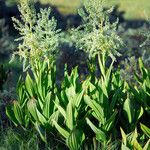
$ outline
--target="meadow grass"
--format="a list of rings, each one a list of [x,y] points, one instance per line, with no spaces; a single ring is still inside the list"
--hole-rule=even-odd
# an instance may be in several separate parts
[[[150,16],[150,5],[149,0],[106,0],[106,6],[117,5],[119,5],[119,10],[121,11],[125,11],[125,18],[128,19],[145,19],[147,14],[147,16]],[[55,6],[57,6],[60,11],[65,14],[72,13],[77,13],[77,8],[80,7],[81,3],[80,4],[81,0],[71,0],[73,1],[67,0],[51,0],[51,2],[47,0],[41,0],[42,3],[50,3],[54,5]]]

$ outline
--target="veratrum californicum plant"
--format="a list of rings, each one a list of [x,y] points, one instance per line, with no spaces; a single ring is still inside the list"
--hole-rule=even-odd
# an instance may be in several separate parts
[[[80,9],[79,10],[79,14],[82,18],[83,20],[83,24],[76,29],[74,29],[71,31],[72,35],[72,41],[76,44],[78,48],[83,50],[88,53],[89,57],[94,57],[98,54],[102,54],[105,53],[114,59],[116,55],[120,55],[117,50],[118,50],[123,43],[121,39],[117,34],[116,30],[117,28],[118,20],[115,22],[111,24],[109,20],[109,14],[112,12],[113,8],[105,10],[104,8],[104,4],[103,0],[83,0],[84,7]]]
[[[12,59],[13,59],[15,55],[19,55],[20,59],[23,60],[23,66],[24,70],[33,65],[34,65],[35,61],[37,61],[45,59],[49,60],[52,59],[52,61],[58,52],[58,39],[60,30],[56,29],[57,24],[56,20],[52,17],[53,18],[49,19],[51,11],[51,9],[50,8],[46,9],[40,9],[40,13],[36,13],[36,11],[33,5],[33,1],[31,0],[23,0],[25,1],[21,1],[20,5],[18,7],[21,14],[21,20],[19,20],[13,17],[12,19],[14,23],[14,27],[18,30],[20,34],[20,38],[16,39],[16,41],[20,41],[22,42],[18,47],[18,51],[16,51],[13,55]]]

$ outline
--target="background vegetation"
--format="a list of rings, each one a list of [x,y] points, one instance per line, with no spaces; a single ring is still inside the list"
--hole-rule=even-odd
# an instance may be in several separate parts
[[[105,3],[106,6],[112,6],[119,5],[119,11],[121,11],[125,12],[125,18],[128,19],[145,19],[146,16],[144,15],[150,16],[150,9],[149,11],[150,5],[148,0],[106,0]],[[77,8],[79,8],[81,4],[81,1],[79,0],[74,0],[70,2],[70,0],[41,0],[39,1],[43,4],[51,4],[57,7],[61,12],[66,14],[71,13],[77,13]],[[13,4],[18,1],[16,0],[7,0],[7,3],[9,4]]]

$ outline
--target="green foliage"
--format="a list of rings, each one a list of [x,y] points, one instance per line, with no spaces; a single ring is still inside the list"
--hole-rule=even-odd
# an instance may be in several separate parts
[[[140,58],[138,62],[139,63],[140,75],[136,73],[135,74],[136,81],[138,82],[138,86],[140,87],[134,86],[136,87],[131,86],[131,91],[135,97],[136,101],[138,101],[141,105],[142,106],[143,106],[145,111],[149,114],[150,114],[150,107],[149,103],[150,95],[150,70],[146,68],[145,67],[142,60]]]
[[[28,128],[30,125],[35,126],[38,131],[41,131],[38,129],[42,127],[49,130],[52,128],[52,121],[50,121],[54,118],[57,118],[57,114],[56,108],[54,104],[56,98],[55,93],[55,75],[56,71],[54,66],[54,68],[50,68],[51,64],[51,61],[48,65],[47,62],[41,64],[39,61],[37,70],[33,72],[33,77],[32,79],[28,72],[27,73],[24,82],[21,78],[18,84],[17,92],[18,96],[18,99],[13,102],[13,106],[8,106],[6,112],[9,118],[13,121],[15,125],[20,125],[24,128]],[[43,133],[40,132],[41,137]],[[43,140],[45,140],[44,137]]]
[[[83,124],[85,116],[85,105],[83,99],[84,94],[87,83],[85,80],[83,84],[78,83],[78,76],[77,68],[73,69],[75,70],[72,70],[70,77],[66,71],[65,74],[62,89],[58,94],[59,104],[55,104],[58,109],[61,115],[64,119],[63,123],[60,123],[64,125],[63,126],[62,128],[54,119],[54,124],[56,128],[63,137],[65,138],[67,146],[71,149],[74,150],[78,150],[83,142],[85,138],[85,135],[83,131],[82,130],[81,124]],[[81,86],[84,85],[84,87]]]
[[[122,129],[121,127],[120,131],[121,129],[122,141],[121,150],[125,150],[123,149],[130,150],[136,150],[134,149],[139,150],[148,150],[149,148],[150,139],[147,141],[143,147],[141,145],[138,141],[138,136],[137,129],[136,129],[131,133],[127,135],[126,135]]]
[[[59,30],[56,29],[56,22],[53,18],[49,19],[50,9],[41,10],[37,15],[31,1],[26,0],[19,5],[22,22],[14,18],[14,22],[15,28],[19,30],[21,36],[18,40],[22,42],[19,46],[19,51],[14,53],[20,56],[26,66],[30,67],[25,76],[20,78],[17,89],[18,98],[11,105],[7,106],[6,113],[9,118],[17,127],[21,126],[27,133],[30,129],[37,132],[43,141],[47,144],[49,141],[48,136],[52,133],[62,141],[65,141],[66,146],[71,150],[77,150],[85,148],[83,147],[91,148],[92,138],[94,149],[105,149],[109,146],[113,149],[117,148],[113,144],[116,140],[120,141],[120,133],[122,136],[122,145],[117,149],[141,149],[149,136],[149,128],[144,118],[145,116],[149,115],[150,106],[148,102],[150,98],[150,72],[144,65],[141,59],[139,59],[139,74],[135,73],[135,79],[137,83],[134,85],[127,82],[121,78],[121,73],[119,69],[115,70],[113,66],[117,56],[119,55],[118,50],[121,46],[122,42],[116,31],[117,26],[117,22],[111,24],[108,17],[111,10],[104,10],[103,5],[103,1],[96,0],[84,1],[84,9],[80,9],[79,12],[83,19],[83,24],[78,28],[71,31],[72,42],[79,48],[85,51],[89,55],[88,64],[94,68],[84,80],[81,80],[80,74],[78,72],[78,66],[71,70],[71,74],[67,72],[67,66],[64,70],[64,78],[60,85],[57,83],[56,57],[58,53],[59,39]],[[99,66],[99,76],[95,75],[97,59]],[[143,149],[148,149],[149,139]],[[137,131],[139,131],[140,136],[138,137]],[[141,122],[146,125],[141,124],[141,128],[139,128]],[[125,132],[130,133],[128,137]],[[121,126],[121,132],[118,130]],[[138,138],[140,138],[140,142],[138,142]],[[110,146],[111,140],[112,142],[112,146]],[[142,129],[143,133],[140,132]]]

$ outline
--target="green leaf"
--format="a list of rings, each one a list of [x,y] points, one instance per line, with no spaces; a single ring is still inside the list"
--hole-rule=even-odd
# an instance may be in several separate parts
[[[149,150],[150,143],[150,139],[149,139],[143,148],[143,150]]]
[[[74,129],[70,134],[69,136],[66,140],[67,145],[70,149],[71,150],[80,150],[78,149],[82,146],[81,145],[85,138],[85,136],[82,130],[76,129]]]
[[[96,135],[97,140],[102,141],[106,141],[106,136],[104,132],[99,129],[87,118],[86,119],[88,125],[89,125]]]
[[[112,115],[105,123],[103,126],[103,129],[107,131],[110,131],[111,128],[114,127],[114,123],[116,115],[117,115],[117,111],[115,111]]]
[[[78,67],[77,66],[72,70],[71,75],[71,82],[74,86],[75,88],[77,85],[77,80],[79,75],[78,74]]]
[[[73,107],[71,101],[69,101],[69,102],[66,109],[66,123],[67,127],[71,130],[73,130],[74,124],[74,119],[73,112],[74,114],[73,110]]]
[[[78,93],[74,99],[75,103],[74,101],[76,107],[78,108],[80,104],[83,97],[84,91],[83,89],[79,94]]]
[[[22,125],[23,123],[23,114],[21,113],[23,113],[19,104],[17,101],[14,101],[13,109],[15,117],[20,124]]]
[[[12,108],[12,106],[8,105],[6,108],[6,114],[11,121],[17,126],[18,124],[18,122],[14,114],[14,112]]]
[[[44,95],[43,97],[44,94],[42,82],[43,82],[42,79],[42,75],[41,70],[38,75],[37,89],[37,90],[39,94],[40,99],[43,101],[44,101]],[[44,84],[44,86],[45,86],[45,85]]]
[[[120,128],[121,132],[122,138],[124,145],[127,145],[127,135],[125,133],[122,128]]]
[[[121,146],[121,150],[132,150],[126,146],[127,145],[122,144]]]
[[[53,111],[54,107],[54,105],[51,99],[51,92],[49,92],[46,97],[44,102],[43,111],[43,115],[47,118],[49,118]]]
[[[69,132],[64,129],[60,126],[58,124],[55,120],[51,120],[53,121],[53,123],[58,131],[63,137],[67,139],[69,136]]]
[[[59,111],[63,116],[65,120],[67,119],[65,110],[61,107],[62,106],[56,103],[55,104],[55,105],[58,109]]]
[[[36,108],[36,99],[33,98],[29,100],[27,104],[27,107],[29,111],[35,120],[38,121],[38,118]]]
[[[127,98],[124,103],[124,109],[127,115],[129,123],[132,123],[133,119],[132,116],[132,112],[130,111],[132,111],[130,99],[128,98]]]
[[[105,96],[108,98],[108,93],[106,85],[104,80],[103,79],[102,77],[101,79],[101,85],[100,86]]]
[[[28,93],[30,98],[34,96],[34,87],[33,82],[28,72],[26,77],[25,84],[26,90]]]
[[[114,111],[113,110],[117,102],[118,98],[118,97],[120,94],[121,90],[119,89],[117,89],[114,94],[112,98],[112,100],[110,104],[110,111]]]
[[[38,119],[42,125],[45,125],[47,122],[46,118],[45,118],[41,112],[36,108],[36,111]]]
[[[86,90],[89,86],[91,78],[91,76],[89,76],[82,84],[82,90],[83,88],[86,92]]]
[[[75,95],[76,97],[76,93],[75,88],[72,84],[69,88],[66,88],[66,91],[65,91],[68,99],[69,101],[73,99],[74,97]]]
[[[87,95],[85,95],[84,98],[86,104],[93,110],[95,114],[97,119],[103,124],[104,124],[104,115],[102,107],[95,101],[90,99],[91,98]]]
[[[37,122],[33,124],[36,126],[35,127],[39,134],[42,140],[46,143],[47,143],[45,135],[46,135],[42,128],[39,126]]]
[[[141,123],[140,125],[142,130],[146,136],[147,135],[150,139],[150,128],[148,128],[148,127]]]
[[[114,60],[113,60],[106,73],[106,85],[108,85],[108,83],[109,83],[112,70],[114,62]]]
[[[104,78],[105,78],[105,69],[103,65],[99,55],[98,54],[98,59],[100,70]]]

